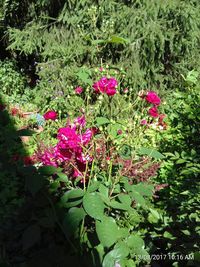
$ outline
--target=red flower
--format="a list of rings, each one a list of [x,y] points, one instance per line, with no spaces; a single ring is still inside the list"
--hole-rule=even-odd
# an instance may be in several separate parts
[[[34,164],[34,158],[30,156],[27,156],[23,157],[23,162],[25,166],[32,165]]]
[[[155,117],[153,118],[157,118],[159,115],[158,111],[156,106],[152,107],[151,107],[148,112],[150,116]]]
[[[15,108],[11,108],[11,115],[14,116],[19,115],[20,112],[19,109],[14,107]]]
[[[147,102],[151,103],[158,106],[159,105],[160,105],[161,100],[160,99],[156,93],[157,92],[151,91],[149,91],[146,96],[146,98],[145,98]]]
[[[57,118],[57,113],[54,111],[50,111],[46,112],[43,116],[45,120],[56,120]]]
[[[81,94],[83,92],[83,88],[81,87],[77,87],[75,90],[76,95],[77,94]]]
[[[117,132],[118,135],[121,135],[123,133],[121,129],[120,128]]]

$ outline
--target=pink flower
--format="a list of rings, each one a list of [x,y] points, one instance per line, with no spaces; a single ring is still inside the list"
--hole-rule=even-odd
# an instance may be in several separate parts
[[[57,113],[54,111],[47,111],[43,116],[45,120],[56,120],[57,118]]]
[[[97,93],[105,93],[109,96],[113,96],[117,91],[116,92],[116,88],[118,85],[117,80],[115,78],[111,78],[109,79],[106,77],[102,77],[100,80],[93,84],[94,91]]]
[[[125,88],[123,91],[125,94],[128,93],[128,88]]]
[[[152,107],[151,107],[148,112],[150,116],[155,117],[153,118],[157,118],[159,115],[158,111],[156,106]]]
[[[82,117],[77,117],[74,121],[74,123],[75,125],[83,128],[83,126],[84,128],[86,124],[85,115],[80,116]]]
[[[141,125],[147,125],[147,120],[146,119],[142,119],[140,122]]]
[[[76,94],[81,94],[83,92],[83,88],[79,86],[79,87],[76,88],[75,91]]]
[[[157,92],[151,91],[149,91],[146,96],[145,98],[147,102],[151,103],[158,106],[159,105],[160,105],[161,100],[160,99],[156,93]]]
[[[65,128],[60,128],[58,132],[58,136],[56,137],[61,141],[58,144],[58,146],[62,149],[77,149],[79,147],[80,143],[80,138],[78,134],[76,132],[74,128],[67,127]]]
[[[82,135],[81,139],[82,137],[82,141],[83,145],[87,145],[90,141],[93,135],[93,131],[91,129],[87,129],[85,133],[83,134]]]
[[[100,72],[103,72],[104,70],[103,66],[102,68],[101,66],[99,69]]]
[[[120,128],[117,132],[118,135],[121,135],[123,133],[121,129]]]

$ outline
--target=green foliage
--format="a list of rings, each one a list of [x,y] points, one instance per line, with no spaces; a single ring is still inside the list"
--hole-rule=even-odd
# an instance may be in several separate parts
[[[169,185],[159,193],[159,197],[156,203],[156,208],[159,213],[148,217],[149,221],[152,225],[148,231],[153,238],[154,249],[160,249],[172,253],[186,255],[197,253],[200,249],[197,241],[200,233],[197,225],[200,219],[199,205],[200,205],[199,193],[200,185],[199,181],[200,167],[200,156],[199,130],[200,124],[200,111],[199,107],[200,99],[198,72],[192,71],[183,79],[182,91],[177,90],[167,97],[167,104],[165,108],[168,118],[167,120],[168,126],[167,130],[158,135],[158,140],[160,140],[160,148],[165,157],[160,173],[157,179],[160,183],[166,183]],[[172,261],[176,261],[176,256]],[[197,261],[195,266],[198,266]]]
[[[89,0],[83,0],[81,1],[70,1],[67,4],[60,0],[55,9],[55,1],[36,2],[35,6],[30,2],[23,3],[25,6],[20,25],[20,27],[13,27],[12,20],[8,22],[9,29],[8,30],[9,44],[8,48],[11,52],[24,53],[28,55],[32,54],[36,55],[43,70],[38,72],[41,77],[44,70],[46,73],[46,81],[48,76],[52,76],[54,69],[60,70],[64,68],[64,73],[60,73],[60,79],[63,80],[66,75],[70,79],[71,73],[75,73],[76,67],[86,63],[88,65],[96,65],[102,62],[105,64],[115,64],[126,69],[128,80],[134,89],[147,87],[158,86],[162,89],[174,86],[179,78],[181,73],[184,73],[195,64],[199,67],[199,54],[198,50],[199,38],[200,20],[199,13],[200,5],[198,1],[190,1],[188,4],[186,1],[176,0],[164,2],[159,0],[143,1],[126,1],[104,0],[96,2]],[[19,13],[19,9],[14,8],[4,12],[11,17],[13,17],[13,22]],[[10,1],[19,5],[19,1]]]
[[[25,80],[23,76],[17,70],[16,65],[11,61],[8,60],[4,61],[0,61],[0,81],[1,93],[11,96],[12,95],[20,95],[24,92],[25,84]]]

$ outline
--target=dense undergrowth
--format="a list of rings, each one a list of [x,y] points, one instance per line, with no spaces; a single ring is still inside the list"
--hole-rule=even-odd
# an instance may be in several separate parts
[[[0,180],[1,185],[0,198],[0,266],[26,267],[33,266],[101,266],[105,267],[162,266],[199,266],[199,260],[199,174],[200,170],[199,157],[200,110],[199,55],[200,4],[196,1],[137,1],[55,1],[26,1],[0,1],[0,43],[2,47],[0,58],[0,84],[1,92],[0,115],[0,167],[1,171]]]

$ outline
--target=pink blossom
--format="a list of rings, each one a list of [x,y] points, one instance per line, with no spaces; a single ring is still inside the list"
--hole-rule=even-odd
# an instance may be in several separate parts
[[[142,119],[140,122],[141,125],[147,125],[147,120],[146,119]]]
[[[51,110],[52,111],[47,111],[43,116],[45,120],[56,120],[57,118],[57,113],[55,111]]]
[[[75,129],[73,129],[69,127],[64,127],[66,128],[60,128],[58,132],[58,136],[57,137],[60,141],[58,145],[59,145],[61,149],[75,149],[79,147],[80,143],[80,138],[78,134],[76,133]]]
[[[77,117],[74,121],[74,123],[75,125],[83,128],[84,126],[85,128],[86,122],[85,115],[80,116],[82,117]]]
[[[117,80],[114,78],[112,78],[102,77],[100,80],[93,84],[94,91],[97,93],[105,93],[109,96],[112,96],[117,93],[116,88],[118,85]]]
[[[148,91],[150,92],[147,92],[147,94],[145,98],[147,102],[151,103],[158,106],[158,104],[159,106],[161,101],[156,92],[152,91]]]
[[[79,86],[79,87],[76,88],[75,91],[76,94],[81,94],[83,92],[83,88]]]
[[[57,135],[58,143],[52,148],[47,150],[42,154],[38,157],[44,165],[58,166],[62,166],[71,161],[73,162],[74,167],[72,175],[72,177],[84,176],[83,175],[86,168],[86,163],[92,161],[93,159],[89,154],[84,152],[84,147],[89,144],[93,135],[92,129],[88,129],[84,132],[82,132],[83,128],[86,123],[84,114],[83,116],[76,118],[72,124],[68,121],[66,127],[60,128]]]
[[[85,133],[83,134],[82,135],[82,143],[83,145],[87,145],[90,141],[93,135],[93,131],[91,129],[87,129]]]
[[[152,107],[151,107],[148,112],[150,116],[155,117],[153,118],[157,118],[159,115],[158,111],[156,106]]]
[[[125,88],[123,91],[125,94],[128,93],[128,88]]]

